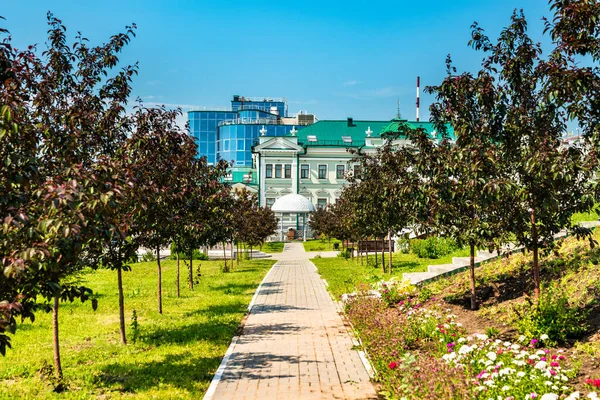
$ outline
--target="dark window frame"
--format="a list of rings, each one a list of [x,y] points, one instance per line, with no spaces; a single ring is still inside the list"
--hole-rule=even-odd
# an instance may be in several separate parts
[[[318,166],[318,179],[327,179],[327,177],[328,169],[326,164],[321,164],[319,165]],[[324,167],[324,169],[320,168],[323,167]],[[322,173],[323,171],[323,175]]]

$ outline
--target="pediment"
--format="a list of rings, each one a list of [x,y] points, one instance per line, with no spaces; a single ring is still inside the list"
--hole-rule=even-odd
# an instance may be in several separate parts
[[[256,146],[255,145],[254,152],[273,151],[290,151],[301,152],[303,151],[303,147],[289,140],[284,137],[277,137],[271,139]]]

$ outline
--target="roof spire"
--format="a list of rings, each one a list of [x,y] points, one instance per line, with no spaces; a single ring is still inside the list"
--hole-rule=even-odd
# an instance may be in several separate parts
[[[400,101],[398,97],[397,102],[397,116],[395,116],[399,119],[401,118],[400,105]]]

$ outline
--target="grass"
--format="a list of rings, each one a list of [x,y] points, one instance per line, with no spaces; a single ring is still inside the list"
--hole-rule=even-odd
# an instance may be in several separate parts
[[[243,261],[232,273],[222,273],[222,261],[202,261],[193,263],[200,266],[202,275],[192,292],[187,286],[185,267],[182,262],[181,298],[175,297],[175,261],[163,261],[163,315],[157,313],[156,286],[156,264],[152,262],[133,264],[131,272],[124,272],[126,320],[130,342],[132,337],[131,320],[133,309],[138,313],[139,337],[136,344],[119,345],[118,310],[116,272],[104,270],[83,274],[82,279],[98,295],[99,305],[97,312],[93,312],[89,303],[62,303],[60,311],[60,334],[63,369],[68,390],[60,394],[55,393],[39,371],[47,363],[52,364],[51,316],[40,311],[34,323],[27,322],[20,324],[12,340],[13,350],[8,351],[6,357],[0,357],[0,399],[77,399],[100,398],[107,399],[130,398],[202,398],[231,340],[238,328],[256,288],[274,261],[268,260]]]
[[[284,247],[284,243],[282,242],[265,242],[261,250],[265,253],[280,253],[282,252]]]
[[[453,257],[461,257],[468,256],[469,249],[462,249],[454,252],[446,256],[436,259],[420,258],[413,254],[394,253],[392,274],[384,274],[381,269],[381,260],[379,257],[379,267],[361,265],[358,258],[347,260],[339,257],[333,258],[317,258],[311,260],[317,267],[321,275],[328,283],[328,289],[337,300],[342,294],[353,292],[358,284],[365,283],[375,283],[383,279],[387,280],[394,276],[400,276],[406,272],[419,272],[426,271],[428,265],[451,263]],[[370,264],[375,258],[372,253],[369,257]]]
[[[338,242],[340,250],[342,246],[340,240],[336,239],[331,239],[330,241],[326,239],[323,240],[319,239],[311,240],[303,242],[304,248],[306,252],[323,251],[334,251],[334,244]]]
[[[592,221],[598,221],[599,217],[599,216],[595,210],[597,209],[599,205],[596,205],[592,211],[587,213],[577,213],[572,216],[571,219],[573,223],[578,223]]]

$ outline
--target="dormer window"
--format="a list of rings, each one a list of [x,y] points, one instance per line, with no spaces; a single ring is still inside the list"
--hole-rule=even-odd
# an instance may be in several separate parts
[[[308,135],[307,138],[309,142],[317,142],[317,137],[314,135]]]

